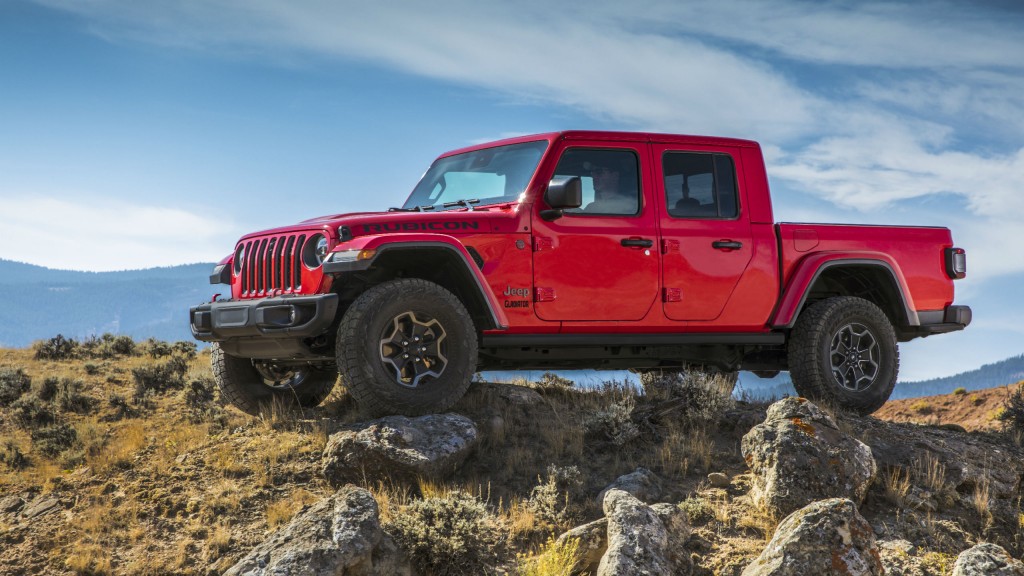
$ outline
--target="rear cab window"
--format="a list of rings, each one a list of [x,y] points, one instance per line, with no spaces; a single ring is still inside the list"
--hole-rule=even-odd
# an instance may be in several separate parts
[[[733,219],[738,217],[739,211],[734,163],[730,155],[719,153],[707,153],[666,151],[663,156],[664,184],[666,207],[669,215],[674,218],[689,219]]]

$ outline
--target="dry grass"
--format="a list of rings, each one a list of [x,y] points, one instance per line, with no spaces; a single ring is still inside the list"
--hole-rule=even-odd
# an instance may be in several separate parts
[[[976,512],[984,525],[990,524],[992,520],[992,513],[990,507],[991,503],[990,496],[990,480],[988,474],[982,474],[976,481],[971,498],[971,503],[975,512]]]
[[[905,507],[912,487],[911,473],[900,466],[890,468],[884,477],[884,492],[887,499],[900,508]]]
[[[569,576],[573,574],[579,559],[579,540],[570,538],[561,543],[550,537],[534,556],[520,555],[516,575],[521,576]]]
[[[319,497],[306,490],[300,488],[289,496],[273,502],[267,506],[266,515],[268,530],[272,531],[285,524],[291,520],[297,512],[307,505],[316,501]]]

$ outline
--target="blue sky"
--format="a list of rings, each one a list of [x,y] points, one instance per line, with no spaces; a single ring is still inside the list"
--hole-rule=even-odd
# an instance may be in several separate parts
[[[212,0],[179,3],[105,0],[0,1],[0,257],[60,268],[106,270],[217,260],[229,252],[239,234],[325,213],[378,209],[400,204],[434,156],[445,150],[512,134],[575,128],[643,130],[732,136],[760,140],[766,151],[777,220],[945,225],[969,254],[970,278],[958,283],[958,300],[975,308],[975,324],[963,333],[914,342],[902,348],[905,379],[945,375],[1024,352],[1024,310],[1014,293],[1024,279],[1024,10],[1014,2],[804,2],[792,0],[693,2],[379,2]]]

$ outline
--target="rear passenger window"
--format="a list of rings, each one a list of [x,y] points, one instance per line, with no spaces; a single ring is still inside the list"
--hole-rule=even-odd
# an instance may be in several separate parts
[[[663,159],[664,179],[666,198],[666,205],[670,216],[680,218],[713,219],[726,219],[738,217],[738,207],[734,165],[731,157],[727,154],[682,152],[665,152]]]

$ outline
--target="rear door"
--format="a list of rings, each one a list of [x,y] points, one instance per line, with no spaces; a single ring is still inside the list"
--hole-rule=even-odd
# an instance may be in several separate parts
[[[566,210],[562,217],[549,222],[540,218],[539,213],[544,207],[542,201],[534,205],[534,266],[535,310],[540,319],[564,321],[633,321],[643,319],[655,303],[659,292],[659,272],[656,209],[651,199],[654,189],[649,162],[649,145],[645,142],[625,143],[574,141],[561,152],[554,176],[579,176],[583,182],[584,202],[580,209]]]
[[[664,291],[662,297],[665,315],[672,320],[689,321],[713,321],[721,315],[740,278],[751,260],[753,243],[749,219],[741,204],[737,180],[737,164],[740,158],[739,151],[725,147],[710,149],[691,149],[678,145],[655,144],[652,149],[658,176],[656,187],[662,201],[658,216],[662,237],[661,247]]]

